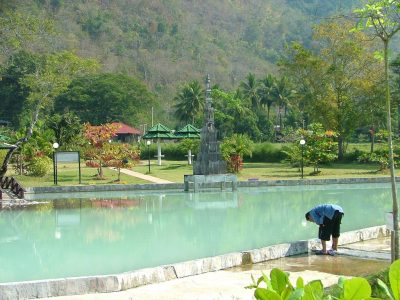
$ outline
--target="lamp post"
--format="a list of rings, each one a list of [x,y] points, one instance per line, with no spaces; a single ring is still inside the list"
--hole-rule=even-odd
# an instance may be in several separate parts
[[[301,177],[303,180],[303,174],[304,158],[303,160],[304,156],[304,146],[306,142],[304,139],[305,138],[301,138],[300,142],[301,148]]]
[[[53,153],[53,180],[55,185],[57,185],[57,159],[56,152],[59,146],[60,145],[56,142],[54,142],[52,146],[54,150]]]
[[[150,149],[151,141],[149,140],[148,139],[146,143],[148,150],[148,173],[150,173],[150,152],[149,147]]]

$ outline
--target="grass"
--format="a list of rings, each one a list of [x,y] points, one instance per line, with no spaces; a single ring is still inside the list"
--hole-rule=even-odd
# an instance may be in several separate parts
[[[304,174],[304,178],[308,179],[323,178],[340,178],[365,177],[388,176],[390,173],[382,172],[377,172],[377,166],[371,165],[352,163],[348,163],[346,164],[334,164],[321,167],[318,176],[313,176],[309,175],[313,172],[313,167],[305,167],[303,170]],[[238,175],[238,180],[242,180],[246,181],[252,178],[256,178],[260,180],[283,179],[299,179],[301,176],[301,171],[297,168],[292,168],[289,164],[279,163],[245,163],[243,169]],[[151,175],[167,180],[175,182],[183,182],[183,175],[188,174],[192,174],[192,167],[183,162],[175,161],[163,161],[163,166],[151,166]],[[148,172],[148,166],[137,166],[133,170],[143,173]]]
[[[111,184],[117,184],[118,174],[116,171],[107,168],[103,168],[104,175],[104,179],[100,180],[96,178],[97,170],[94,168],[87,167],[81,164],[81,184],[84,185]],[[57,169],[58,185],[63,186],[79,185],[79,169],[77,164],[59,164]],[[21,185],[25,187],[52,186],[54,185],[54,180],[53,171],[43,177],[39,177],[20,175],[15,175],[14,171],[10,170],[6,175],[14,176]],[[149,183],[148,181],[127,175],[121,173],[120,184],[138,184]]]
[[[389,176],[389,172],[378,172],[376,165],[353,163],[335,163],[320,168],[320,173],[316,176],[312,176],[313,168],[306,166],[303,170],[305,179],[334,178],[368,177]],[[297,179],[301,178],[301,173],[298,167],[292,167],[288,164],[282,163],[245,163],[243,169],[238,175],[238,180],[245,181],[250,179],[267,180]],[[149,174],[147,161],[143,161],[131,169],[134,171],[170,181],[179,183],[183,182],[184,175],[192,174],[192,165],[188,165],[187,161],[175,161],[163,160],[161,166],[157,166],[156,161],[151,162]],[[82,164],[81,171],[81,178],[82,185],[113,184],[121,183],[124,184],[142,184],[151,182],[142,179],[126,175],[121,173],[121,182],[116,182],[117,178],[117,172],[107,168],[103,168],[105,179],[101,180],[96,178],[97,170],[94,168],[89,168]],[[60,164],[58,167],[58,186],[79,185],[78,168],[77,164]],[[13,176],[25,187],[48,186],[54,185],[53,180],[53,171],[43,177],[38,177],[15,175],[14,171],[7,174]]]

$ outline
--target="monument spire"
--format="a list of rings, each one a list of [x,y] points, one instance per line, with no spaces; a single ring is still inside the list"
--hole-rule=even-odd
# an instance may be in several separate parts
[[[222,159],[219,147],[219,143],[217,140],[217,131],[214,124],[214,109],[212,105],[211,87],[209,74],[207,74],[206,81],[205,101],[204,114],[204,122],[203,127],[201,133],[201,138],[200,151],[197,157],[197,160],[194,165],[194,175],[199,175],[222,174],[226,173],[226,162]]]

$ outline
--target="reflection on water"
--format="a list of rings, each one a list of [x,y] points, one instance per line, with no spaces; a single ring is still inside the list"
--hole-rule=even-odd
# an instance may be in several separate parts
[[[354,185],[305,186],[257,188],[240,189],[236,191],[189,193],[182,192],[156,193],[152,192],[138,193],[118,192],[69,194],[69,198],[57,195],[58,199],[51,201],[49,195],[36,195],[34,200],[44,199],[49,202],[32,208],[0,212],[0,282],[16,281],[88,275],[110,274],[222,254],[264,247],[270,245],[316,237],[317,227],[310,223],[303,225],[305,211],[320,203],[335,203],[344,207],[343,231],[385,224],[384,213],[391,209],[389,184],[360,184]]]

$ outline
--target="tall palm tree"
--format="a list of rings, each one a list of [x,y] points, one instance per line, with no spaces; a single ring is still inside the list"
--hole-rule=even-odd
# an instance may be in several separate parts
[[[199,82],[196,79],[183,87],[174,100],[177,102],[174,106],[175,110],[175,116],[181,121],[186,122],[190,122],[194,124],[196,116],[203,110],[204,104],[203,98],[204,92],[201,87]]]
[[[241,82],[240,86],[243,94],[244,98],[249,100],[253,109],[254,109],[258,108],[259,104],[259,96],[257,91],[258,89],[258,83],[256,79],[254,74],[250,73],[246,76],[247,82]]]
[[[265,77],[265,78],[260,81],[260,84],[258,89],[258,93],[261,105],[267,108],[267,115],[268,121],[270,118],[270,110],[276,99],[276,97],[274,97],[274,93],[276,86],[276,79],[273,75],[269,74]]]
[[[289,103],[295,92],[291,89],[289,81],[287,77],[283,77],[278,80],[277,81],[274,90],[273,95],[274,93],[275,100],[278,105],[279,110],[278,114],[279,120],[279,125],[281,129],[282,127],[282,110],[284,110],[286,115],[286,110]]]

